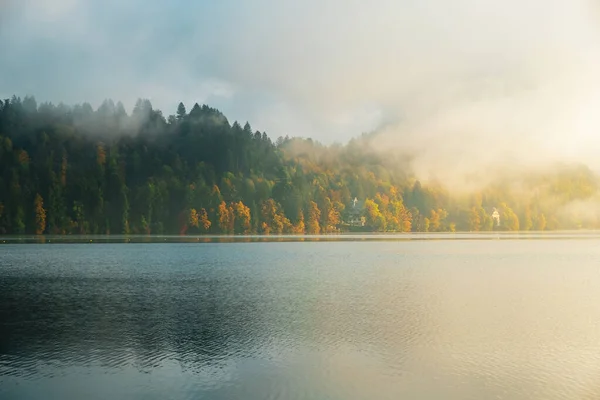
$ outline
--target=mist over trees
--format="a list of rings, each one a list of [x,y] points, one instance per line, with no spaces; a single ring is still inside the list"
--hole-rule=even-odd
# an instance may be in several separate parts
[[[428,232],[460,231],[588,229],[600,227],[600,214],[597,209],[600,181],[595,173],[583,165],[564,165],[548,170],[499,179],[468,193],[434,182],[424,183],[411,173],[409,158],[392,151],[385,153],[373,150],[374,135],[365,135],[344,145],[324,146],[310,139],[281,137],[274,142],[266,133],[253,130],[249,123],[230,122],[219,110],[195,103],[189,110],[180,102],[175,114],[166,117],[147,100],[138,100],[129,116],[122,104],[107,100],[96,110],[86,103],[72,107],[47,103],[38,104],[33,97],[14,97],[0,101],[0,234],[315,234],[345,231]],[[500,215],[500,224],[496,224],[491,215],[495,208]]]

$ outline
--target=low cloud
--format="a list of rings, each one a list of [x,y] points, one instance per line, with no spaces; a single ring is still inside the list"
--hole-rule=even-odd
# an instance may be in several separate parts
[[[600,149],[597,133],[600,127],[600,43],[597,5],[590,0],[551,2],[539,0],[458,0],[451,2],[439,0],[408,1],[380,0],[369,3],[344,0],[317,1],[225,0],[217,3],[176,1],[161,5],[135,0],[131,2],[67,0],[54,1],[30,0],[4,5],[10,16],[1,32],[0,74],[12,77],[0,90],[2,95],[33,94],[41,100],[99,103],[108,96],[132,106],[137,97],[147,97],[166,114],[173,113],[178,102],[206,102],[223,110],[230,120],[249,120],[255,129],[266,130],[273,138],[282,135],[312,136],[323,142],[345,141],[364,132],[379,131],[379,139],[375,144],[384,149],[415,154],[415,169],[422,174],[447,179],[519,165],[536,166],[557,161],[580,160],[600,169],[595,156]]]

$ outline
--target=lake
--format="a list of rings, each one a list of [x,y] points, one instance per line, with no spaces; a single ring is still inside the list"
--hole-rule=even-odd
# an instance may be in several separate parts
[[[504,236],[450,236],[430,237],[367,238],[312,241],[275,241],[184,243],[166,239],[159,243],[69,243],[19,243],[9,238],[0,245],[0,399],[369,399],[570,399],[600,399],[600,237],[584,235],[518,237]]]

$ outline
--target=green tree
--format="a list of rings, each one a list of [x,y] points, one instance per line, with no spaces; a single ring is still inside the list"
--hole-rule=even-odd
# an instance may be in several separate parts
[[[180,102],[177,108],[177,115],[176,117],[178,121],[182,121],[185,118],[186,114],[186,109],[183,103],[181,102]]]
[[[82,234],[86,234],[86,226],[87,224],[85,220],[84,208],[82,203],[78,201],[75,201],[73,207],[73,212],[75,217],[74,222],[74,226],[77,230],[78,233]]]
[[[180,232],[271,233],[334,232],[342,229],[384,231],[518,230],[591,229],[600,228],[600,217],[586,215],[578,206],[592,204],[600,199],[600,174],[583,165],[571,164],[511,176],[498,174],[490,184],[468,194],[455,192],[439,183],[421,181],[411,171],[410,158],[376,148],[376,136],[368,135],[353,139],[346,145],[324,145],[310,139],[281,137],[274,141],[264,132],[253,131],[250,124],[230,123],[221,112],[208,106],[195,104],[188,115],[182,103],[168,122],[148,100],[140,99],[129,116],[122,104],[106,100],[96,111],[87,103],[70,107],[48,103],[37,105],[33,96],[22,99],[15,97],[0,101],[0,202],[4,207],[0,218],[0,233],[14,234],[39,231],[35,199],[39,193],[46,215],[44,233],[175,233]],[[502,226],[494,227],[490,213],[498,207]],[[364,218],[364,224],[349,224],[350,214],[354,221]],[[191,209],[197,213],[190,219]]]
[[[14,214],[13,227],[14,233],[18,234],[22,234],[25,233],[26,225],[25,227],[24,218],[24,212],[23,207],[19,206],[17,206],[15,216]]]

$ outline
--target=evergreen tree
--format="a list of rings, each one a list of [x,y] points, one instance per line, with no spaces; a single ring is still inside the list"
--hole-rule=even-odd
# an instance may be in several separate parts
[[[466,196],[451,193],[441,185],[419,181],[407,165],[392,154],[373,150],[372,143],[378,137],[367,135],[354,139],[345,146],[325,146],[311,139],[281,137],[274,143],[266,133],[252,130],[250,123],[230,123],[222,113],[206,105],[194,104],[188,115],[182,103],[168,123],[148,100],[138,99],[131,115],[127,115],[122,103],[106,99],[96,111],[87,103],[71,107],[46,103],[38,104],[32,96],[0,100],[0,234],[41,233],[65,234],[72,233],[150,234],[203,233],[247,234],[326,233],[349,229],[394,232],[519,230],[600,229],[600,218],[572,205],[600,202],[600,177],[584,165],[566,165],[518,177],[500,177],[493,183]],[[501,226],[496,227],[491,215],[494,208],[499,209]]]
[[[177,115],[176,118],[178,119],[176,120],[181,122],[186,116],[186,110],[184,104],[181,102],[180,102],[177,109]]]

